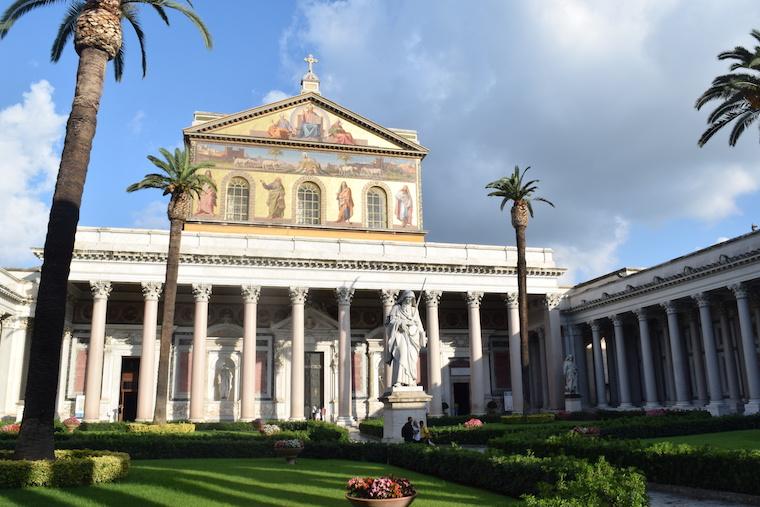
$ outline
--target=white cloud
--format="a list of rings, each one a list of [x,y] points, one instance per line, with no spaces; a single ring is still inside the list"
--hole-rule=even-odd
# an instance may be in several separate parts
[[[53,99],[53,87],[45,79],[30,85],[30,91],[23,93],[23,101],[0,109],[0,172],[3,176],[3,184],[0,188],[0,221],[3,225],[3,234],[7,241],[0,243],[0,265],[28,265],[36,262],[30,251],[30,247],[43,245],[48,217],[50,193],[54,186],[59,163],[58,146],[62,137],[66,116],[56,114]]]
[[[268,92],[263,96],[262,100],[262,104],[266,104],[282,100],[291,96],[281,90],[273,89]]]
[[[135,227],[153,229],[168,229],[169,223],[167,215],[167,211],[168,201],[154,200],[145,205],[143,209],[132,212],[133,224]]]
[[[146,114],[143,110],[138,110],[129,122],[129,128],[133,135],[139,135],[142,131],[143,125]]]
[[[611,226],[611,234],[606,231],[582,246],[567,244],[558,244],[553,246],[556,264],[569,269],[561,279],[562,283],[572,284],[595,277],[621,267],[618,263],[618,249],[627,241],[630,223],[620,216],[615,216]]]

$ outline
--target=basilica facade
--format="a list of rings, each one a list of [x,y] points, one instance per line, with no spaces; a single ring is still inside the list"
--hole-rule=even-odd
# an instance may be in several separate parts
[[[346,424],[381,414],[386,378],[384,321],[400,289],[414,289],[428,339],[418,365],[418,376],[431,399],[428,409],[431,416],[523,409],[517,309],[516,251],[513,247],[426,242],[423,218],[422,165],[427,153],[415,131],[385,128],[321,96],[311,57],[297,96],[233,114],[197,112],[183,134],[194,161],[212,163],[206,175],[216,183],[201,192],[183,233],[167,412],[170,419],[199,421],[322,418]],[[563,360],[571,353],[578,368],[580,397],[586,407],[707,407],[714,413],[758,411],[759,391],[757,340],[760,311],[751,297],[760,271],[760,236],[753,233],[647,270],[623,270],[570,288],[559,285],[563,269],[556,266],[550,248],[527,249],[529,312],[531,404],[538,409],[565,409]],[[80,227],[76,236],[61,357],[57,407],[60,418],[76,415],[90,421],[151,420],[154,406],[159,328],[168,231]],[[0,270],[0,417],[21,418],[38,270]]]

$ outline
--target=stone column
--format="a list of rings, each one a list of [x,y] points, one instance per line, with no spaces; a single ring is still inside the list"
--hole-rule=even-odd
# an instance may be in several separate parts
[[[704,407],[707,403],[707,389],[705,379],[705,375],[702,348],[697,322],[697,318],[694,313],[690,311],[689,318],[689,331],[690,335],[696,387],[696,400],[693,404],[698,407]]]
[[[469,323],[470,372],[470,392],[471,414],[480,415],[485,413],[484,386],[484,369],[482,349],[482,341],[480,319],[480,306],[483,295],[483,292],[469,292],[465,295],[468,307]]]
[[[335,290],[338,303],[339,341],[339,411],[338,424],[349,426],[353,424],[352,414],[352,356],[350,310],[350,306],[354,293],[354,289],[347,287],[341,287]]]
[[[563,354],[562,331],[561,329],[559,303],[561,298],[561,294],[546,294],[544,302],[546,309],[546,330],[545,337],[547,370],[549,389],[549,405],[553,410],[564,408]],[[566,354],[572,353],[568,347]]]
[[[255,384],[257,325],[257,305],[260,295],[260,286],[244,285],[241,289],[244,305],[244,322],[242,362],[241,405],[241,413],[240,417],[242,421],[250,421],[254,420],[255,400]]]
[[[427,351],[429,383],[430,395],[432,396],[430,404],[430,416],[438,416],[442,415],[442,395],[441,391],[442,387],[440,353],[439,318],[438,311],[440,299],[442,294],[440,291],[433,291],[429,290],[424,292],[427,314],[427,336],[428,340]]]
[[[506,294],[504,299],[508,309],[509,346],[510,368],[510,381],[512,390],[513,402],[513,412],[522,414],[525,410],[523,396],[521,360],[520,326],[519,322],[518,293],[515,292]]]
[[[208,307],[212,286],[208,284],[193,284],[192,289],[195,302],[192,358],[190,406],[190,422],[201,422],[205,421],[207,381],[206,374],[207,362],[206,343],[208,323]]]
[[[705,353],[705,361],[709,391],[709,403],[706,407],[711,414],[718,416],[728,414],[728,408],[724,402],[721,389],[719,366],[715,343],[709,296],[704,293],[698,293],[692,296],[696,302],[699,308],[703,342]]]
[[[289,292],[292,308],[291,322],[292,326],[291,359],[291,373],[290,420],[304,420],[304,410],[305,366],[304,309],[306,298],[308,294],[308,288],[298,287],[290,287]],[[342,399],[340,405],[342,411]]]
[[[398,296],[398,291],[396,290],[383,289],[380,292],[383,309],[383,325],[385,325],[389,314]],[[390,392],[391,388],[392,366],[386,362],[386,360],[388,353],[388,338],[387,334],[384,334],[382,362],[384,366],[382,370],[383,374],[384,390],[386,392]]]
[[[742,283],[734,285],[730,287],[736,297],[742,343],[744,354],[745,369],[747,378],[748,394],[748,400],[744,410],[744,414],[754,414],[760,412],[760,368],[758,364],[758,355],[754,341],[749,303],[749,296],[746,285]]]
[[[640,336],[641,349],[644,386],[645,404],[644,409],[656,409],[660,407],[657,397],[657,392],[652,349],[649,332],[648,311],[644,308],[640,308],[634,311],[638,319]]]
[[[728,310],[725,304],[721,304],[719,308],[719,317],[726,371],[727,385],[728,383],[729,399],[728,404],[730,412],[735,412],[741,409],[742,403],[739,392],[739,388],[736,364],[731,330],[729,324]]]
[[[547,350],[546,342],[547,340],[546,333],[544,328],[537,328],[536,330],[538,349],[538,359],[537,372],[540,380],[541,400],[541,408],[546,409],[550,408],[549,395],[550,388],[548,379]]]
[[[110,281],[91,281],[90,285],[93,298],[93,302],[90,339],[88,349],[85,389],[85,405],[84,420],[88,422],[98,421],[100,417],[100,405],[102,381],[107,301],[112,289]]]
[[[678,308],[674,301],[670,301],[661,304],[667,315],[669,341],[670,345],[674,378],[676,398],[675,409],[687,409],[692,407],[689,399],[687,375],[683,346],[680,334],[680,328],[678,318]]]
[[[620,409],[632,409],[631,397],[629,380],[626,357],[626,351],[622,316],[619,313],[610,317],[613,323],[616,346],[615,348],[618,371],[618,380],[620,395]]]
[[[592,344],[594,360],[595,384],[597,396],[597,407],[600,409],[608,409],[606,394],[606,388],[604,376],[603,352],[601,346],[601,342],[600,325],[598,321],[594,320],[589,322],[592,332]]]
[[[162,282],[142,282],[142,289],[144,300],[144,316],[138,384],[138,395],[136,421],[147,422],[153,419],[156,384],[154,376],[155,370],[155,348],[157,324],[158,304],[162,289]]]

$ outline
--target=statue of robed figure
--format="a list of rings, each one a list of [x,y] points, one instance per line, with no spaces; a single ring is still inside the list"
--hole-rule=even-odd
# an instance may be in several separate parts
[[[388,339],[387,355],[385,361],[392,365],[391,386],[417,386],[417,367],[420,349],[426,346],[427,338],[421,322],[418,310],[415,303],[415,297],[413,291],[405,290],[399,296],[388,316],[385,326]]]

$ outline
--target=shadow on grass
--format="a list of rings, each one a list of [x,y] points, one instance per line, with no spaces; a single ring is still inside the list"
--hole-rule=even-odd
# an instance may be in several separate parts
[[[517,500],[449,483],[440,479],[388,467],[380,464],[334,460],[299,460],[298,465],[290,466],[277,459],[265,459],[202,459],[164,460],[133,462],[129,477],[122,482],[88,487],[60,489],[36,488],[0,492],[0,504],[10,501],[22,505],[78,506],[90,504],[116,506],[147,506],[178,505],[182,507],[217,504],[271,506],[323,506],[344,504],[345,482],[352,476],[378,475],[390,473],[409,477],[418,488],[420,494],[415,505],[508,505]]]

